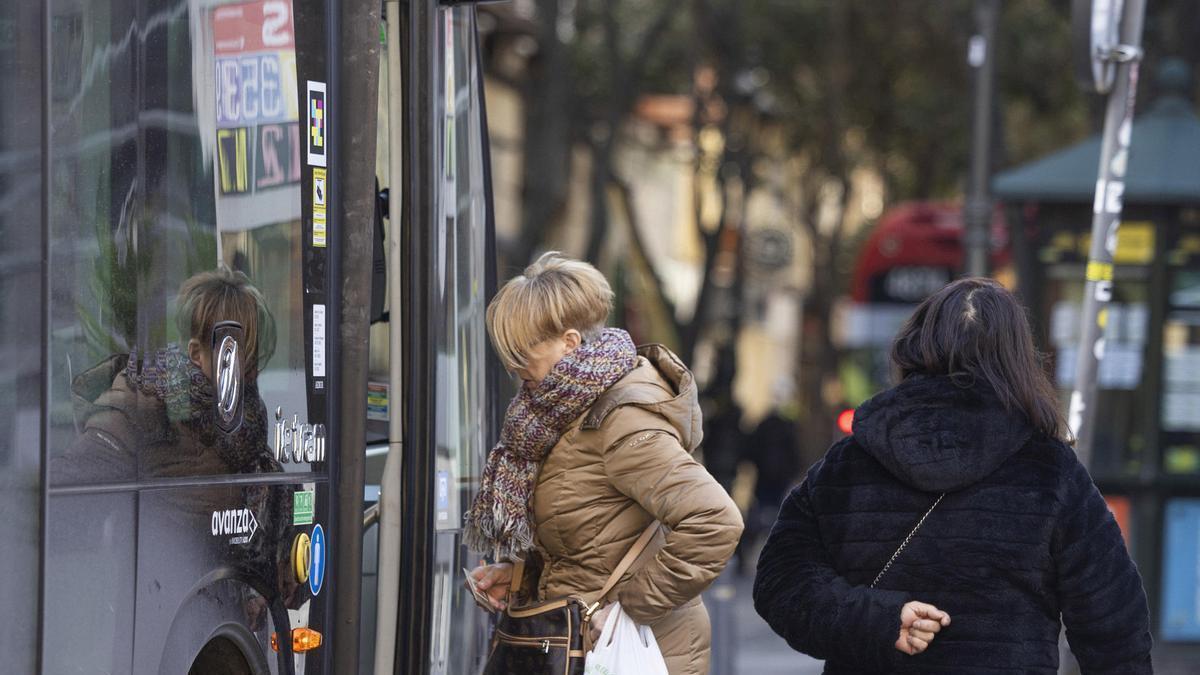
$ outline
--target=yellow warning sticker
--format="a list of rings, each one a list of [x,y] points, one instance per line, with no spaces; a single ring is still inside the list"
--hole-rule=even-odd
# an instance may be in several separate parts
[[[325,248],[327,244],[327,224],[326,213],[327,191],[326,168],[313,168],[312,202],[313,224],[313,237],[312,246]]]

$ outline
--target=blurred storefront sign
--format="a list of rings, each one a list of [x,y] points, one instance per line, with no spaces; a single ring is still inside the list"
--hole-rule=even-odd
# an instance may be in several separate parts
[[[1114,302],[1106,308],[1104,357],[1100,364],[1098,379],[1102,389],[1135,390],[1142,379],[1143,357],[1145,349],[1149,308],[1145,302],[1123,304]],[[1051,341],[1057,352],[1055,382],[1059,387],[1068,388],[1074,385],[1076,360],[1075,356],[1078,345],[1081,305],[1073,301],[1058,301],[1052,310],[1050,325]]]
[[[1117,247],[1114,253],[1114,265],[1148,265],[1152,263],[1155,247],[1155,226],[1153,222],[1139,221],[1135,222],[1122,222],[1117,234]],[[1039,259],[1045,263],[1073,262],[1086,260],[1091,241],[1091,232],[1058,231],[1039,251]]]

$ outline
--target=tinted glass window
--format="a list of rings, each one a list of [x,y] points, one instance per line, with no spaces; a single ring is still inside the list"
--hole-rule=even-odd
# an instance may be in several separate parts
[[[301,145],[292,6],[288,0],[218,1],[108,0],[84,3],[54,2],[63,29],[53,32],[55,83],[50,110],[52,159],[50,231],[52,258],[50,369],[52,482],[72,483],[281,470],[272,453],[276,409],[301,425],[306,421],[304,315],[301,282]],[[305,460],[281,468],[308,470]]]
[[[486,617],[475,609],[469,593],[458,580],[462,568],[477,564],[461,544],[462,514],[478,487],[482,459],[488,448],[488,403],[486,396],[486,227],[488,200],[484,180],[484,126],[475,40],[475,9],[462,6],[439,11],[437,98],[439,185],[436,203],[434,281],[439,322],[433,331],[438,385],[435,406],[435,524],[437,537],[431,673],[472,672],[486,651]]]

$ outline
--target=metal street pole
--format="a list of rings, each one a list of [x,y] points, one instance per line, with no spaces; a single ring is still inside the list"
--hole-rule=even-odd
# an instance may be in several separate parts
[[[988,272],[988,256],[990,245],[989,230],[993,211],[989,188],[990,166],[991,161],[992,99],[994,92],[994,47],[1000,8],[1000,0],[977,0],[975,10],[978,33],[972,36],[969,42],[968,61],[975,73],[975,81],[970,186],[964,215],[966,260],[964,270],[968,276],[985,276]]]
[[[1116,249],[1128,163],[1140,58],[1145,0],[1125,0],[1120,25],[1119,42],[1098,57],[1116,64],[1116,78],[1107,103],[1093,211],[1092,232],[1081,321],[1081,334],[1077,357],[1074,388],[1069,408],[1069,426],[1077,438],[1076,450],[1081,462],[1088,466],[1092,458],[1095,430],[1095,406],[1098,367],[1105,351],[1104,328],[1107,316],[1106,307],[1112,296],[1113,258]]]

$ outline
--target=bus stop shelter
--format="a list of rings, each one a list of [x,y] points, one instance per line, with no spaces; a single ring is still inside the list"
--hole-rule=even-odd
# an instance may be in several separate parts
[[[1096,448],[1090,469],[1117,518],[1143,576],[1150,602],[1155,638],[1164,653],[1192,659],[1200,653],[1200,595],[1197,588],[1200,564],[1200,314],[1200,125],[1191,96],[1192,73],[1181,61],[1169,60],[1156,72],[1158,96],[1135,118],[1114,275],[1114,294],[1105,325],[1106,349],[1098,376]],[[1065,410],[1073,380],[1101,137],[1097,135],[1030,163],[996,175],[992,189],[1008,210],[1020,291],[1028,307]]]

